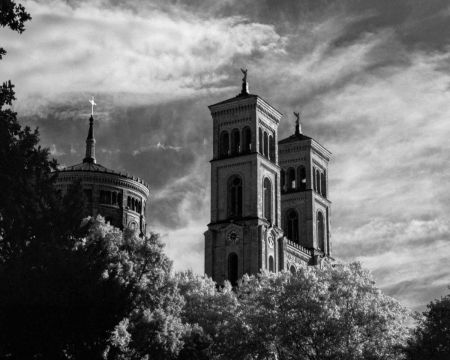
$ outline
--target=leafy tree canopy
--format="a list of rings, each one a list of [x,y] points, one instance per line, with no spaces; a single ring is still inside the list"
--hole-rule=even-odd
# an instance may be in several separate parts
[[[212,359],[305,359],[309,360],[338,359],[402,359],[402,350],[409,333],[410,313],[395,300],[382,294],[376,287],[369,273],[358,263],[347,264],[327,264],[323,267],[308,267],[300,269],[295,275],[288,273],[262,273],[257,276],[245,276],[234,293],[229,286],[217,291],[206,279],[183,276],[181,288],[186,300],[183,317],[188,322],[197,324],[201,329],[201,336],[197,334],[192,343],[197,346],[197,354],[206,354]]]
[[[423,314],[419,321],[419,325],[415,330],[412,338],[407,349],[408,359],[413,360],[439,360],[450,359],[450,293],[440,299],[431,302],[427,305],[427,309]]]
[[[8,27],[12,30],[21,33],[25,30],[24,23],[32,18],[26,11],[22,4],[17,4],[12,0],[2,0],[0,3],[0,27]],[[2,56],[6,54],[6,51],[0,47],[0,59],[2,59]]]

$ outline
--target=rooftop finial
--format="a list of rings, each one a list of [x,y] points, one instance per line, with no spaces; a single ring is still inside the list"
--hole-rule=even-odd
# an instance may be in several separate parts
[[[95,142],[93,124],[94,121],[93,116],[94,106],[98,105],[94,102],[94,97],[92,97],[89,101],[91,104],[91,115],[89,121],[89,128],[88,135],[86,141],[86,152],[85,157],[82,162],[92,163],[96,163],[95,154]]]
[[[300,113],[298,112],[294,112],[294,114],[296,118],[295,131],[295,135],[298,135],[302,133],[301,129],[300,118]]]
[[[95,106],[97,105],[94,100],[94,96],[92,96],[92,98],[88,101],[90,102],[92,107],[91,112],[91,116],[93,116],[94,106]]]
[[[242,79],[242,86],[241,93],[242,95],[247,94],[249,93],[248,86],[247,78],[247,74],[248,70],[246,69],[242,69],[241,67],[241,72],[243,73],[244,77]]]

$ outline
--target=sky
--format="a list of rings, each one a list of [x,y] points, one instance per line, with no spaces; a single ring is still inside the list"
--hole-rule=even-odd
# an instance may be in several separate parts
[[[333,153],[329,171],[329,194],[332,202],[331,221],[333,255],[345,261],[360,261],[371,271],[380,289],[414,310],[423,310],[426,303],[449,292],[450,276],[450,2],[434,0],[257,0],[124,0],[31,0],[21,2],[33,17],[22,35],[0,28],[0,44],[9,52],[0,63],[0,79],[14,81],[17,99],[14,105],[22,124],[39,127],[42,142],[62,166],[79,163],[84,156],[91,96],[97,100],[95,129],[97,161],[106,167],[129,171],[150,183],[151,195],[147,211],[150,229],[160,234],[176,270],[190,269],[203,274],[203,236],[209,221],[212,122],[207,106],[239,94],[241,82],[241,66],[247,68],[250,92],[261,96],[284,114],[279,127],[279,139],[292,135],[294,128],[293,111],[301,111],[303,132],[317,140]]]

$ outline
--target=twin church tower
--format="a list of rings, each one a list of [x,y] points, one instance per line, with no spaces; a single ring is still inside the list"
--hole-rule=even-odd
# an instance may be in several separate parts
[[[282,114],[259,96],[248,93],[247,70],[242,70],[244,74],[241,93],[235,97],[209,106],[213,120],[213,158],[211,162],[211,218],[205,236],[205,273],[218,283],[228,280],[234,285],[243,274],[254,274],[263,269],[275,272],[286,270],[294,272],[301,266],[316,265],[331,254],[330,227],[330,202],[328,198],[328,165],[331,153],[316,141],[302,133],[298,115],[294,134],[282,140],[278,139],[278,127]]]

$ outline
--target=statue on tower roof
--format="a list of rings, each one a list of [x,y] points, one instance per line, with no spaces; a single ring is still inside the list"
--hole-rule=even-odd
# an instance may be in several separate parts
[[[241,95],[245,95],[249,93],[248,90],[247,74],[248,70],[242,68],[240,69],[244,76],[242,79],[242,86]]]
[[[293,111],[295,112],[293,112],[296,118],[295,130],[295,134],[298,135],[301,133],[300,115],[300,114],[301,113]]]

